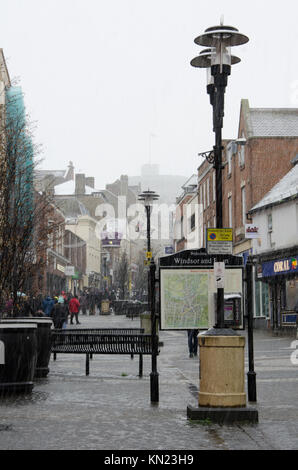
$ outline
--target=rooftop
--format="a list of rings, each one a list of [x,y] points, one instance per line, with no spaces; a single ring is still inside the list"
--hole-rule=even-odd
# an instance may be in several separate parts
[[[64,195],[74,195],[75,193],[75,182],[74,180],[70,180],[63,183],[56,185],[55,186],[55,195],[63,196]],[[97,190],[93,188],[86,185],[85,186],[85,195],[90,195],[95,192],[99,192]]]
[[[242,99],[241,104],[247,125],[248,137],[298,137],[298,108],[250,108],[248,100]]]

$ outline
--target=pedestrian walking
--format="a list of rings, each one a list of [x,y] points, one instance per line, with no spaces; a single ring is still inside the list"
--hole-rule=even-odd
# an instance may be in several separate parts
[[[67,310],[66,306],[64,304],[64,300],[62,296],[61,295],[56,303],[55,303],[50,315],[53,319],[54,327],[57,329],[61,329],[66,326]]]
[[[34,316],[34,311],[30,304],[28,296],[27,295],[23,297],[19,304],[19,315],[17,316],[23,317],[27,317]]]
[[[78,317],[80,306],[79,300],[77,295],[75,295],[69,302],[68,306],[69,312],[71,316],[70,323],[73,324],[73,318],[75,315],[76,323],[76,324],[80,324]]]
[[[198,342],[198,337],[197,339],[198,333],[198,329],[189,329],[191,330],[187,330],[188,336],[188,341],[189,357],[191,358],[195,356],[197,356]]]
[[[86,293],[83,292],[80,297],[79,300],[80,306],[82,310],[82,314],[85,315],[87,314],[87,298]]]
[[[13,309],[13,302],[12,298],[9,298],[6,303],[5,306],[5,316],[10,317],[12,315]]]
[[[93,292],[90,292],[88,298],[89,296],[89,303],[88,301],[89,305],[89,315],[95,315],[95,306],[96,308],[95,300],[95,296]]]
[[[48,296],[43,300],[42,305],[42,310],[45,314],[46,316],[50,316],[51,313],[53,309],[55,304],[54,299],[53,299],[49,296]]]

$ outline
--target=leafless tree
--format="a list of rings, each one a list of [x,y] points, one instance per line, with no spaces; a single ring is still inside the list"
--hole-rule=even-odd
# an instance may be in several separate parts
[[[5,111],[1,116],[0,143],[0,162],[1,168],[0,179],[0,290],[2,301],[10,297],[13,301],[13,316],[20,311],[22,300],[21,294],[26,290],[26,294],[33,294],[35,279],[41,272],[46,261],[46,249],[50,239],[59,231],[55,225],[49,225],[47,221],[53,208],[51,197],[46,194],[39,194],[34,189],[34,170],[36,163],[36,153],[39,149],[34,144],[28,121],[19,107],[20,96],[13,96],[8,99]]]
[[[125,299],[128,290],[129,284],[129,277],[128,266],[129,268],[128,257],[126,251],[123,251],[116,272],[116,283],[119,288],[121,293],[122,299]]]

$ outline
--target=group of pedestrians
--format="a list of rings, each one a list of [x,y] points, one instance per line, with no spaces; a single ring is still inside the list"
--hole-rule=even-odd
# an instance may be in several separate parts
[[[65,328],[68,322],[68,318],[70,314],[70,324],[74,324],[74,320],[75,318],[76,324],[80,324],[78,317],[80,309],[80,303],[77,295],[72,296],[66,295],[63,291],[61,295],[53,297],[48,296],[43,300],[42,307],[43,311],[45,315],[51,317],[54,323],[54,327],[60,329]]]

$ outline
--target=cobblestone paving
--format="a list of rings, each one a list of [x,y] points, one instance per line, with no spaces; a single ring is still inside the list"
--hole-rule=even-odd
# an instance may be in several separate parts
[[[23,397],[1,399],[0,404],[0,450],[30,449],[127,450],[207,450],[298,449],[298,405],[297,401],[298,367],[290,362],[292,338],[274,338],[268,333],[255,332],[255,367],[257,374],[257,384],[259,423],[254,425],[237,425],[223,426],[189,421],[186,416],[187,405],[197,406],[198,368],[198,359],[188,359],[186,332],[160,332],[160,339],[163,343],[158,361],[160,401],[158,405],[150,404],[150,384],[151,358],[144,356],[144,378],[138,378],[138,359],[119,355],[95,355],[90,363],[90,376],[85,376],[85,355],[58,355],[55,363],[51,357],[49,376],[45,379],[37,379],[32,394]],[[81,316],[81,327],[140,327],[139,319],[129,319],[123,316]]]

